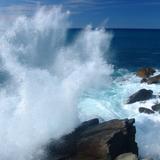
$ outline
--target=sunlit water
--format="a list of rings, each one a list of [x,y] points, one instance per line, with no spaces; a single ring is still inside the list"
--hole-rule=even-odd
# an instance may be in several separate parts
[[[72,40],[68,40],[70,24],[68,20],[69,12],[65,12],[61,7],[54,7],[50,9],[44,7],[38,10],[36,14],[29,18],[24,16],[18,17],[11,27],[6,27],[5,33],[1,34],[0,41],[1,41],[0,48],[1,78],[0,82],[1,86],[0,95],[0,157],[4,160],[32,160],[43,155],[43,147],[52,138],[57,138],[72,131],[80,122],[97,117],[101,120],[107,120],[115,118],[136,118],[136,123],[137,131],[136,138],[141,156],[150,156],[156,159],[160,158],[160,126],[160,117],[158,113],[151,115],[139,114],[138,109],[141,106],[150,108],[155,103],[159,101],[158,97],[143,103],[137,103],[129,105],[125,103],[129,95],[142,88],[152,89],[155,95],[159,95],[160,85],[148,85],[140,83],[140,79],[128,70],[118,68],[111,64],[111,59],[116,57],[110,47],[111,41],[114,36],[112,32],[101,29],[93,29],[88,25],[84,30],[80,30]]]

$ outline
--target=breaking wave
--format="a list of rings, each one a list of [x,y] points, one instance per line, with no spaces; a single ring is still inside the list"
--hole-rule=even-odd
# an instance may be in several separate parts
[[[111,81],[111,75],[113,71],[113,67],[103,60],[103,54],[108,52],[109,47],[112,36],[102,29],[93,29],[89,26],[80,32],[73,42],[69,43],[66,43],[67,39],[68,29],[70,25],[68,18],[70,13],[65,11],[60,7],[53,7],[49,9],[45,7],[42,7],[31,17],[22,16],[18,17],[12,26],[8,27],[0,38],[0,62],[2,75],[6,76],[2,79],[0,93],[0,157],[4,160],[30,160],[35,158],[35,155],[42,154],[41,146],[47,143],[52,138],[57,138],[73,130],[80,122],[78,114],[78,105],[80,96],[89,88],[98,87],[102,84],[109,84]]]

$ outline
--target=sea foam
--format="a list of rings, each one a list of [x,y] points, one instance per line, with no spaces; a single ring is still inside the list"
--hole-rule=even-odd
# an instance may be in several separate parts
[[[160,87],[158,84],[147,85],[146,83],[140,83],[141,79],[135,76],[135,74],[125,70],[119,70],[120,74],[121,75],[114,79],[112,84],[108,87],[101,90],[95,90],[91,92],[90,91],[86,93],[81,100],[78,107],[79,109],[79,116],[82,122],[89,119],[95,117],[99,118],[103,120],[109,120],[115,118],[121,119],[126,118],[135,118],[136,122],[135,124],[137,132],[136,133],[136,140],[138,144],[139,150],[139,154],[141,158],[149,157],[158,160],[160,159],[160,152],[159,154],[160,146],[160,116],[158,112],[150,115],[139,113],[139,107],[145,107],[150,109],[153,104],[160,103],[159,93]],[[126,104],[128,97],[139,90],[144,88],[153,90],[154,98],[147,101],[132,103],[134,104]],[[156,74],[160,74],[158,70]]]
[[[111,81],[111,74],[113,71],[113,67],[103,60],[103,54],[107,52],[109,47],[112,36],[102,29],[98,29],[92,30],[90,26],[81,31],[75,40],[71,44],[66,44],[67,35],[70,24],[68,20],[69,12],[65,12],[61,7],[51,7],[53,8],[42,7],[32,17],[21,16],[16,19],[12,26],[8,26],[4,33],[0,38],[1,43],[0,48],[1,72],[8,74],[7,79],[1,88],[0,93],[0,157],[4,160],[30,160],[35,158],[39,154],[43,154],[42,146],[46,144],[51,138],[57,138],[72,131],[80,122],[77,108],[80,96],[89,88],[96,87],[102,84],[109,84]]]

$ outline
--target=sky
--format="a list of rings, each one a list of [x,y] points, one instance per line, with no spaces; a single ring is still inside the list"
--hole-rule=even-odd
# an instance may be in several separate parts
[[[61,5],[67,10],[71,10],[71,15],[72,27],[84,27],[89,24],[95,27],[100,26],[104,26],[110,28],[160,28],[160,0],[0,0],[0,20],[6,19],[11,20],[18,15],[24,14],[25,15],[30,16],[33,14],[37,7],[44,5],[48,6],[57,5]]]

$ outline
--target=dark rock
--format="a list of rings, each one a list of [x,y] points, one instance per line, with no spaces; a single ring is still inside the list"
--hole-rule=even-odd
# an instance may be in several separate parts
[[[147,78],[144,78],[139,82],[143,83],[147,82]]]
[[[160,111],[160,104],[156,104],[151,107],[153,111]]]
[[[127,105],[128,104],[134,103],[138,101],[142,101],[150,99],[152,97],[153,91],[151,90],[142,89],[138,91],[132,95],[131,95],[127,101]]]
[[[48,145],[46,149],[48,157],[45,159],[50,160],[52,159],[57,160],[107,160],[111,160],[115,159],[118,155],[129,152],[131,152],[137,155],[138,155],[138,151],[137,144],[135,141],[135,136],[136,130],[134,125],[134,119],[128,120],[129,119],[121,120],[117,120],[117,119],[101,123],[101,125],[95,118],[94,120],[88,121],[84,123],[73,132],[70,134],[61,138],[60,140],[54,141],[53,141],[49,144]]]
[[[155,112],[150,109],[144,107],[140,107],[139,110],[140,113],[153,114]]]
[[[158,75],[157,75],[153,77],[148,78],[147,81],[148,84],[153,84],[160,83],[160,74]]]
[[[145,68],[142,68],[137,71],[136,75],[142,78],[147,78],[154,74],[155,72],[155,70],[153,68],[149,67]]]
[[[79,134],[85,130],[90,127],[92,127],[99,124],[99,119],[97,118],[93,119],[92,119],[88,121],[83,122],[79,127],[75,129],[76,134]]]
[[[47,152],[47,159],[45,156],[45,159],[52,160],[52,159],[54,156],[54,160],[59,160],[75,155],[77,151],[76,144],[77,146],[77,140],[82,132],[86,130],[90,127],[92,127],[99,124],[99,120],[96,118],[82,123],[79,127],[75,129],[75,131],[69,134],[64,136],[57,140],[53,140],[48,144],[46,148]]]

